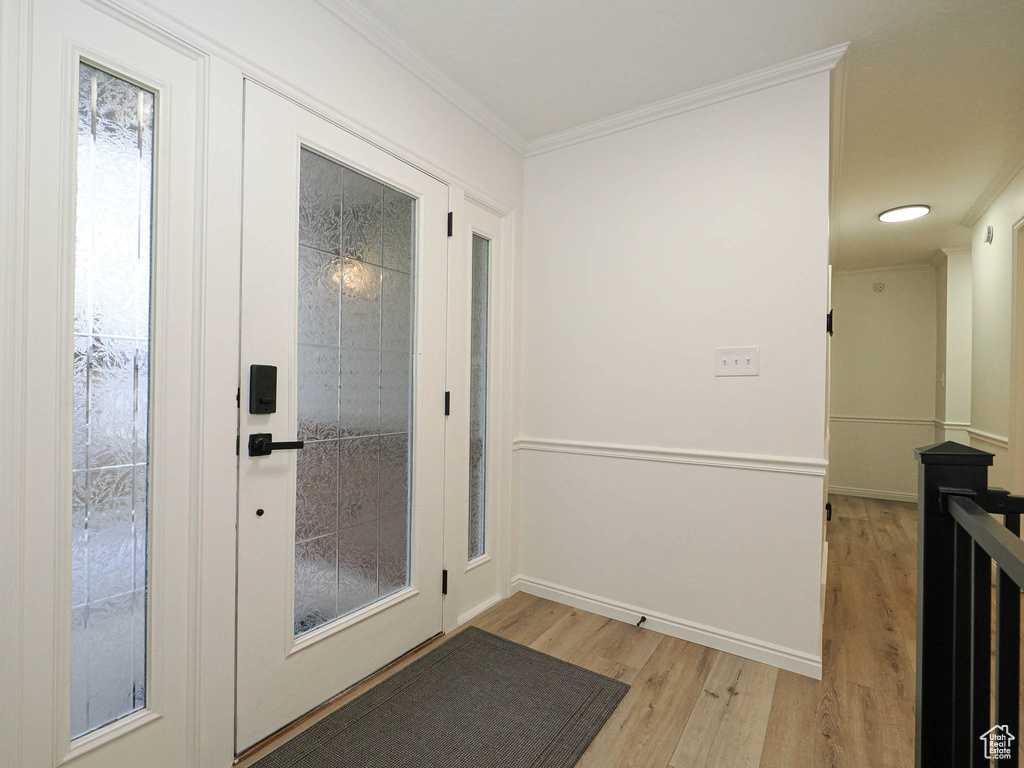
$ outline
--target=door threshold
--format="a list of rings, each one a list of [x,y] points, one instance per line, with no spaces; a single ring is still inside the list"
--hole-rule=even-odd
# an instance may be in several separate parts
[[[445,634],[441,631],[423,641],[385,666],[368,675],[332,697],[236,755],[232,765],[237,765],[247,760],[277,741],[283,744],[305,729],[308,724],[349,694],[355,689],[380,677]]]

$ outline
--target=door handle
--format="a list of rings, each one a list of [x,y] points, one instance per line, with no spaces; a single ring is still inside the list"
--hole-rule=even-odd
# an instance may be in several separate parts
[[[249,435],[248,448],[249,457],[270,455],[274,450],[301,450],[304,446],[304,441],[280,442],[273,442],[271,433],[255,433]]]

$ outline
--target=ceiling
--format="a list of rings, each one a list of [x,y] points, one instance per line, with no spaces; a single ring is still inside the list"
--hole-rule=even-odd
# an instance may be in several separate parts
[[[1024,0],[586,0],[362,0],[358,3],[522,137],[529,141],[849,41],[851,45],[843,63],[846,81],[834,227],[837,270],[929,261],[938,249],[969,245],[971,231],[959,222],[991,182],[1024,147]],[[933,212],[922,220],[900,225],[882,225],[875,216],[883,209],[914,201],[932,204]]]

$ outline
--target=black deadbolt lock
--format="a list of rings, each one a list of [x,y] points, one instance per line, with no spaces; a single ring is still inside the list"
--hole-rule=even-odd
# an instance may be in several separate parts
[[[249,414],[271,414],[276,412],[277,367],[270,365],[250,365]]]

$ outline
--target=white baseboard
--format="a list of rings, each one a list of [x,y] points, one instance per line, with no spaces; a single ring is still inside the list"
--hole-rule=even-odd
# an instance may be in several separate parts
[[[501,594],[496,594],[464,613],[458,616],[456,625],[460,626],[474,618],[499,602],[504,598]]]
[[[512,592],[521,591],[613,619],[635,624],[641,616],[646,616],[645,628],[732,654],[774,666],[819,680],[823,677],[821,656],[798,651],[737,634],[677,618],[520,575],[512,581]]]
[[[875,499],[897,501],[902,501],[916,503],[918,499],[917,493],[909,493],[882,491],[867,489],[836,486],[830,484],[827,489],[829,494],[833,494]]]

